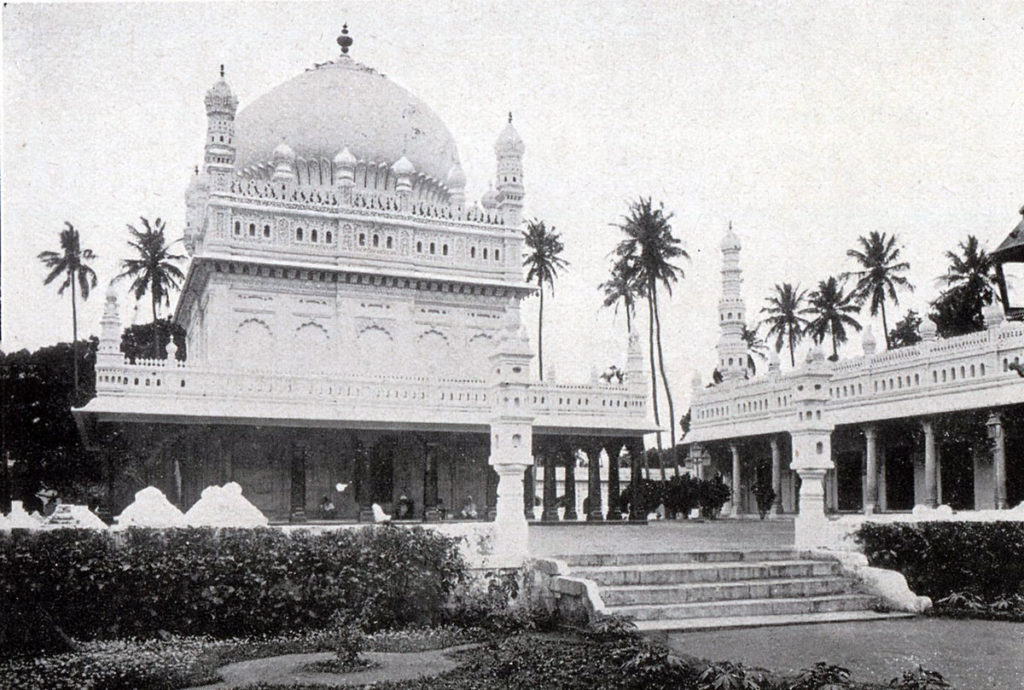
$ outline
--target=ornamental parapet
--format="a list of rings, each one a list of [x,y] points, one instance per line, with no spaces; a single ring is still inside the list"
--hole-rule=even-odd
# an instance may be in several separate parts
[[[821,384],[827,391],[823,420],[829,428],[842,425],[1024,402],[1024,382],[1010,365],[1024,360],[1024,323],[1002,322],[983,331],[946,339],[929,339],[912,346],[831,363],[816,363],[827,375]],[[810,364],[781,375],[774,373],[761,378],[726,382],[693,392],[691,430],[684,442],[695,443],[788,431],[800,425],[800,409],[792,401],[811,376]]]
[[[147,416],[161,418],[203,418],[210,423],[221,417],[365,424],[436,424],[483,429],[488,425],[495,400],[493,384],[479,377],[369,376],[237,370],[193,365],[178,360],[144,360],[97,363],[96,398],[79,412],[113,419],[125,416]],[[524,409],[535,418],[534,426],[553,428],[602,428],[610,432],[649,429],[644,393],[626,384],[557,384],[531,382]]]

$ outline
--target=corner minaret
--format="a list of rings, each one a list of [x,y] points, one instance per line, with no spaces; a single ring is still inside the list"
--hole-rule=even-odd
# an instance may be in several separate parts
[[[498,208],[507,226],[517,227],[521,224],[524,193],[522,159],[525,149],[525,145],[512,123],[511,111],[508,116],[508,123],[495,144],[495,151],[497,162],[497,194]]]
[[[224,66],[220,65],[220,79],[206,92],[205,103],[208,120],[208,128],[205,149],[205,171],[209,176],[212,189],[225,189],[234,170],[236,152],[234,142],[234,121],[238,102],[224,78]]]
[[[720,339],[717,347],[718,359],[718,369],[725,381],[745,378],[747,349],[743,337],[743,328],[745,324],[745,306],[741,291],[742,278],[739,263],[741,243],[730,222],[728,230],[721,243],[721,249],[723,257],[722,276],[722,296],[719,302]]]

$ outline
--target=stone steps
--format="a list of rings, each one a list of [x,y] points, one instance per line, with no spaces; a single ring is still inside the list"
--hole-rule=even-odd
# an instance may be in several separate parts
[[[799,554],[792,549],[743,550],[679,552],[628,553],[606,554],[573,554],[562,559],[574,569],[589,567],[648,565],[694,563],[708,563],[791,560],[799,558]]]
[[[720,616],[700,618],[674,619],[658,619],[634,622],[639,631],[648,633],[697,632],[723,629],[827,623],[844,623],[909,618],[917,615],[910,613],[894,613],[863,610],[839,612],[757,616]]]
[[[680,604],[656,605],[640,604],[609,606],[608,613],[623,615],[633,620],[680,619],[718,617],[784,615],[870,610],[875,604],[875,599],[868,595],[851,593],[808,597],[749,599],[744,600],[695,602]]]
[[[794,559],[793,560],[725,562],[667,563],[630,566],[615,565],[572,568],[573,575],[594,580],[600,586],[643,585],[657,585],[737,581],[744,580],[761,580],[774,578],[819,577],[839,574],[839,567],[837,562]]]
[[[838,561],[820,557],[808,557],[792,549],[753,549],[668,553],[575,554],[566,558],[571,576],[593,580],[608,613],[621,615],[634,621],[641,630],[690,630],[835,621],[873,620],[892,616],[874,611],[879,602],[874,596],[858,592],[855,581],[843,575]]]
[[[637,604],[670,604],[746,599],[788,598],[850,593],[853,584],[845,578],[834,576],[823,577],[783,578],[683,584],[623,586],[601,588],[601,594],[606,606]]]

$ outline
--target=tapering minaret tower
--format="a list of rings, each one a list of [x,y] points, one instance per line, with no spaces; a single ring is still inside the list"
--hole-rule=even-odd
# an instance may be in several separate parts
[[[508,116],[508,123],[495,144],[495,152],[497,160],[497,190],[498,209],[508,226],[517,227],[521,224],[524,193],[522,158],[525,151],[525,145],[512,123],[511,111]]]
[[[743,328],[745,324],[745,306],[741,291],[742,278],[739,264],[741,243],[730,222],[728,230],[721,243],[721,249],[723,257],[722,276],[722,296],[719,302],[720,338],[717,348],[718,356],[718,369],[725,381],[745,378],[747,349],[743,336]]]
[[[234,170],[236,152],[234,142],[234,120],[238,102],[224,78],[224,65],[220,66],[220,79],[206,92],[205,103],[208,120],[208,129],[205,148],[205,171],[209,176],[212,190],[225,189]]]

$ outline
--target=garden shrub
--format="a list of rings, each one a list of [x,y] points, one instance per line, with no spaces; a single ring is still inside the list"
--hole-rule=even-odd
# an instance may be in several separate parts
[[[939,600],[954,593],[973,593],[985,600],[1009,599],[1017,594],[1024,594],[1024,523],[1007,521],[991,522],[950,522],[931,522],[883,524],[867,522],[856,532],[856,540],[861,545],[870,565],[900,571],[906,578],[913,591]]]
[[[340,610],[368,630],[434,621],[446,599],[468,571],[457,549],[457,540],[420,528],[407,529],[387,526],[315,534],[264,529],[133,529],[117,534],[79,530],[68,530],[0,535],[0,596],[6,603],[0,635],[0,651],[37,646],[29,639],[41,620],[50,620],[61,630],[77,640],[130,635],[151,636],[157,633],[208,634],[217,637],[267,634],[327,626],[333,613]]]

